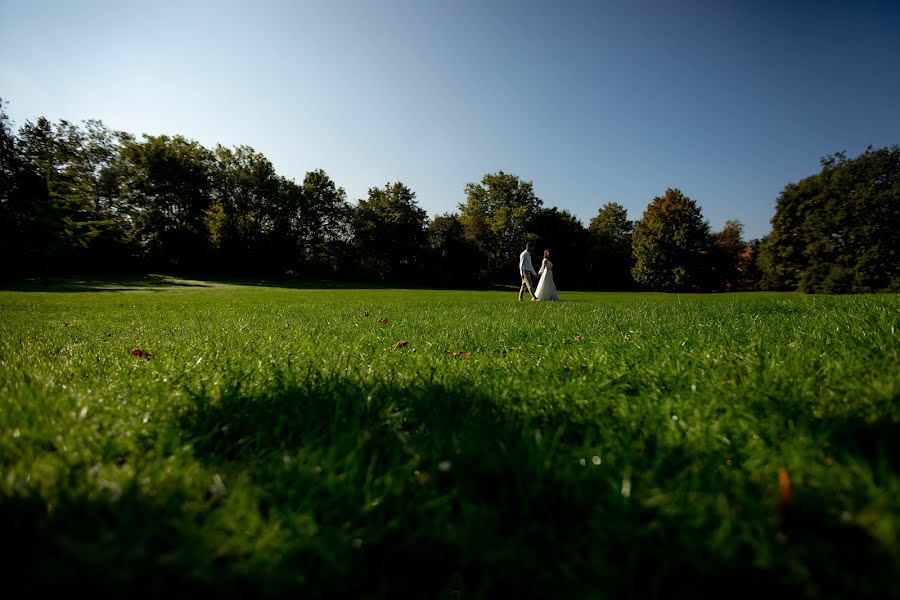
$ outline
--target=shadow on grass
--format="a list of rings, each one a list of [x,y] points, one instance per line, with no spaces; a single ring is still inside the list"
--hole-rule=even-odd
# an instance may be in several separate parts
[[[403,281],[399,282],[379,282],[371,281],[281,277],[259,278],[210,275],[197,278],[206,281],[222,284],[242,286],[265,287],[289,289],[337,289],[360,290],[387,290],[398,289],[421,290],[472,291],[499,291],[514,292],[518,290],[518,286],[495,284],[476,284],[456,286],[441,285],[435,282],[426,281],[420,282]]]
[[[35,592],[77,593],[123,593],[129,596],[157,596],[174,592],[184,594],[209,590],[211,581],[238,588],[241,582],[233,571],[217,572],[214,563],[215,550],[197,532],[197,515],[186,514],[183,507],[191,500],[178,491],[151,499],[132,488],[126,490],[117,501],[68,493],[51,505],[38,496],[0,497],[0,523],[9,548],[3,563],[5,589]]]
[[[752,399],[749,404],[757,414],[766,415],[766,419],[775,424],[773,431],[790,431],[797,428],[828,446],[830,454],[838,458],[846,458],[859,460],[876,468],[881,468],[896,474],[900,469],[900,415],[895,407],[900,406],[900,396],[884,401],[874,402],[859,398],[853,403],[835,402],[834,407],[823,402],[819,406],[823,414],[817,417],[812,414],[813,410],[808,401],[784,399],[781,395],[768,395]]]
[[[338,376],[308,374],[300,380],[275,383],[267,393],[246,394],[238,383],[213,397],[199,390],[170,425],[179,447],[190,442],[192,459],[225,476],[228,488],[213,498],[196,497],[177,487],[150,496],[128,489],[117,502],[66,496],[49,512],[40,497],[1,500],[0,523],[17,552],[11,567],[44,589],[100,588],[104,591],[153,594],[285,597],[299,594],[334,597],[658,597],[762,597],[783,591],[793,596],[886,597],[893,593],[896,561],[857,528],[836,523],[820,499],[800,497],[786,545],[758,538],[766,528],[767,492],[748,482],[736,492],[703,455],[654,445],[645,460],[656,465],[698,463],[706,478],[692,488],[675,489],[667,505],[622,493],[622,467],[631,460],[631,449],[611,453],[605,466],[580,465],[577,457],[603,433],[597,425],[560,413],[542,420],[526,421],[471,388],[431,384],[403,386],[388,382],[368,387]],[[745,528],[737,521],[730,539],[715,535],[720,524],[705,513],[724,497],[734,504],[735,519],[758,520]]]
[[[900,472],[900,422],[887,415],[876,418],[866,418],[859,416],[826,419],[822,427],[827,433],[829,442],[835,451],[850,455],[876,467],[882,467],[894,473]]]
[[[137,276],[108,276],[60,278],[33,278],[14,280],[0,280],[0,290],[5,291],[34,292],[96,292],[163,291],[182,288],[207,288],[211,286],[203,282],[197,281],[186,281],[164,275],[150,274]]]
[[[518,287],[508,285],[490,284],[453,287],[439,286],[431,283],[397,282],[392,283],[319,279],[229,277],[215,275],[190,277],[186,279],[169,275],[149,274],[145,275],[97,276],[5,279],[0,279],[0,291],[37,292],[96,292],[167,291],[180,288],[209,288],[215,285],[224,285],[291,289],[383,290],[401,289],[418,290],[477,291],[493,291],[516,292]]]

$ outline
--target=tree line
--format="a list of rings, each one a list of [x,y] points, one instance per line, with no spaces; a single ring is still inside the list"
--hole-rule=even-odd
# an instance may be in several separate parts
[[[769,288],[815,291],[863,291],[897,288],[898,149],[870,150],[854,162],[839,154],[823,162],[823,173],[786,187],[779,199],[772,233],[767,239],[744,241],[742,223],[729,220],[721,231],[713,232],[696,202],[674,188],[651,200],[640,220],[631,221],[622,205],[611,201],[602,206],[586,228],[570,211],[548,206],[534,193],[532,182],[503,171],[485,174],[480,181],[467,183],[457,211],[429,218],[412,189],[399,180],[372,187],[355,203],[322,169],[308,171],[301,182],[279,175],[265,155],[247,146],[207,148],[180,135],[141,136],[109,129],[101,121],[53,122],[43,117],[14,129],[0,101],[0,246],[6,276],[158,270],[191,275],[284,276],[463,286],[517,282],[517,256],[528,239],[552,251],[558,279],[568,289],[653,289],[671,291],[721,291]],[[854,220],[851,230],[832,236],[844,219]],[[865,250],[866,239],[876,242],[877,248]],[[872,185],[855,182],[861,177]]]

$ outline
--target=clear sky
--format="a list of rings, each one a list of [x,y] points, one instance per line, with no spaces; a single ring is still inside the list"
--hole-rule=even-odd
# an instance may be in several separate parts
[[[16,126],[42,115],[53,120],[99,118],[111,127],[137,134],[182,134],[207,146],[247,144],[268,156],[280,174],[300,180],[309,169],[322,168],[356,201],[368,188],[399,180],[413,189],[429,215],[455,210],[464,197],[463,186],[499,169],[531,181],[546,205],[569,209],[587,223],[605,201],[620,202],[636,220],[652,198],[675,186],[698,202],[715,230],[731,217],[743,221],[747,239],[768,233],[776,199],[783,186],[818,171],[820,157],[842,150],[855,157],[867,147],[900,144],[900,1],[740,1],[428,1],[274,1],[0,0],[0,93]]]

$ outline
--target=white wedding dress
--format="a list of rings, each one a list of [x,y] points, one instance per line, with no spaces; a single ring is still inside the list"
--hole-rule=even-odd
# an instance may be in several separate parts
[[[552,267],[552,263],[548,259],[544,258],[539,273],[541,276],[535,292],[535,298],[540,301],[547,300],[551,300],[555,301],[560,300],[553,278]]]

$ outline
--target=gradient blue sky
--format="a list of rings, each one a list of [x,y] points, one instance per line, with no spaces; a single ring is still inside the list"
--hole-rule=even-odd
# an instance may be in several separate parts
[[[605,201],[621,202],[636,220],[652,198],[675,186],[697,201],[715,230],[731,217],[743,221],[747,239],[768,233],[776,199],[784,185],[818,171],[820,157],[845,149],[852,157],[872,146],[900,144],[900,2],[896,1],[549,1],[545,2],[395,1],[94,1],[0,0],[0,93],[16,126],[42,115],[55,120],[102,119],[108,126],[138,134],[182,134],[208,146],[248,144],[269,157],[280,174],[300,180],[309,169],[322,168],[356,201],[371,187],[399,180],[411,187],[430,216],[457,209],[466,182],[479,181],[485,173],[503,170],[532,181],[545,205],[567,208],[587,223]]]

